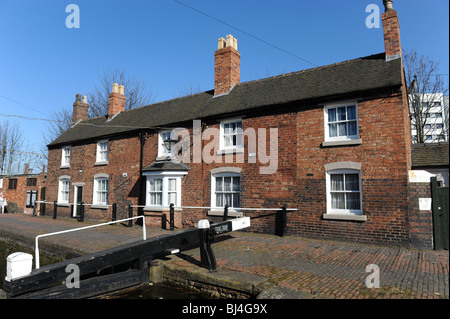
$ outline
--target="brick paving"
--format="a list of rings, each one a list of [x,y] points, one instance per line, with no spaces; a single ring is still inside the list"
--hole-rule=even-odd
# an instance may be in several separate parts
[[[307,293],[314,297],[348,299],[449,299],[449,251],[429,251],[367,245],[334,241],[317,240],[292,237],[281,238],[276,236],[243,232],[234,232],[219,236],[213,246],[219,269],[224,269],[266,277],[271,284]],[[130,228],[119,226],[108,226],[84,231],[82,236],[71,233],[53,238],[53,243],[88,253],[110,248],[142,238],[142,228],[136,225]],[[89,225],[89,222],[79,223],[72,219],[62,219],[53,220],[47,217],[33,217],[19,214],[11,215],[0,215],[0,235],[12,236],[13,234],[29,241],[38,234]],[[179,253],[191,257],[175,260],[182,268],[198,267],[198,263],[191,261],[200,259],[198,248]],[[379,267],[380,281],[380,288],[366,288],[366,278],[372,273],[366,272],[366,267],[373,264]],[[147,237],[169,233],[169,231],[148,228]]]

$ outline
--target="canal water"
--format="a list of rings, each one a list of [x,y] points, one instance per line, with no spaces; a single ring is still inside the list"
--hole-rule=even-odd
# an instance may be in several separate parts
[[[156,284],[154,285],[148,285],[132,289],[122,291],[102,297],[104,299],[206,299],[207,297],[191,290],[174,287],[161,284]],[[34,253],[33,249],[11,242],[0,239],[0,299],[3,294],[1,290],[6,273],[6,266],[7,262],[6,260],[9,255],[16,252],[24,252],[33,255],[33,266],[34,264]],[[61,261],[64,259],[48,255],[41,252],[40,255],[40,262],[41,266],[50,264]]]

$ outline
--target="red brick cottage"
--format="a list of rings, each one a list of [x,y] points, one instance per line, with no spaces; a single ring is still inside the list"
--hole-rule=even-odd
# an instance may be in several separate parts
[[[114,84],[108,116],[87,119],[88,105],[78,97],[74,104],[74,125],[49,145],[47,201],[58,201],[58,214],[75,216],[77,212],[71,203],[82,201],[87,204],[85,218],[111,219],[110,204],[117,203],[118,218],[126,216],[128,204],[141,205],[145,215],[157,217],[168,212],[170,203],[175,203],[176,227],[189,227],[206,217],[221,216],[225,204],[230,205],[229,216],[244,214],[253,218],[251,231],[274,233],[275,219],[273,212],[246,210],[242,208],[271,208],[285,206],[299,210],[287,213],[287,235],[348,240],[369,243],[409,246],[410,238],[408,215],[408,172],[410,168],[411,139],[397,13],[388,6],[382,17],[386,52],[330,65],[240,84],[240,54],[237,49],[237,40],[231,36],[220,39],[215,54],[215,89],[205,92],[124,111],[123,87]],[[170,136],[178,141],[176,148],[169,151],[162,142]],[[211,207],[206,209],[185,207]]]

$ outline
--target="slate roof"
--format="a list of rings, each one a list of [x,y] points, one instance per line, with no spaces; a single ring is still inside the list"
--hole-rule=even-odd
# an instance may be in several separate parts
[[[436,167],[449,166],[449,142],[442,142],[440,143],[431,143],[417,144],[413,144],[411,150],[412,163],[412,167],[415,168]]]
[[[65,132],[48,146],[54,147],[79,141],[104,137],[147,128],[162,128],[192,120],[218,117],[257,109],[261,107],[273,106],[298,101],[305,101],[361,92],[389,87],[402,86],[400,59],[386,61],[384,53],[325,66],[258,80],[236,84],[228,94],[214,96],[214,90],[157,103],[123,112],[108,121],[106,117],[99,117],[79,123]]]
[[[191,168],[181,163],[177,163],[172,161],[156,161],[158,162],[154,162],[143,169],[144,172],[159,171],[187,171]]]

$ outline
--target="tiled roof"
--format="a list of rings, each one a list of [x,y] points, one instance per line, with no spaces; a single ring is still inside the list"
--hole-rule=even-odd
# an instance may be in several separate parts
[[[214,96],[214,90],[157,103],[123,112],[108,121],[106,117],[99,117],[79,123],[65,132],[49,145],[49,147],[72,143],[82,140],[93,139],[148,128],[160,128],[198,119],[215,118],[227,115],[254,110],[263,107],[269,107],[297,101],[319,100],[346,94],[355,94],[366,91],[390,87],[398,87],[402,85],[400,59],[386,61],[384,53],[325,66],[258,80],[236,84],[228,94]]]
[[[181,163],[177,163],[172,161],[156,161],[158,162],[154,162],[143,169],[144,172],[159,171],[187,171],[191,169],[187,166]]]
[[[439,143],[435,143],[413,144],[411,151],[412,163],[412,168],[427,167],[440,167],[449,165],[449,146],[448,142],[443,142]]]

